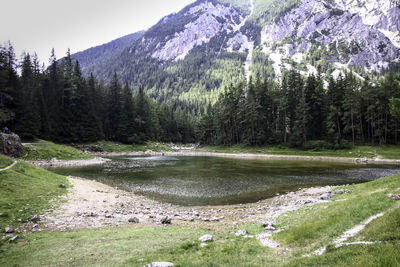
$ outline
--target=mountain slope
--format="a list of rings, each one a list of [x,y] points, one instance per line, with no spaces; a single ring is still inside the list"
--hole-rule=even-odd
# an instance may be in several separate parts
[[[400,8],[385,0],[289,0],[285,1],[271,0],[199,0],[188,6],[178,13],[166,16],[136,40],[125,42],[126,48],[102,55],[95,54],[90,64],[82,63],[85,76],[92,72],[99,78],[108,81],[115,71],[123,82],[127,82],[134,87],[142,86],[150,96],[160,101],[188,107],[192,113],[202,112],[206,104],[215,101],[224,88],[232,83],[245,82],[249,75],[279,79],[283,68],[288,69],[295,68],[304,74],[313,73],[319,69],[325,73],[331,73],[335,76],[344,70],[353,69],[361,75],[371,72],[378,72],[400,63]],[[103,51],[109,51],[106,44]],[[87,56],[93,54],[85,52]]]
[[[71,57],[75,60],[78,60],[80,64],[83,69],[89,68],[93,65],[95,65],[104,60],[110,57],[115,54],[119,55],[122,51],[128,47],[134,42],[140,38],[144,34],[144,30],[139,32],[133,33],[117,39],[105,44],[90,48],[84,51],[76,53]]]

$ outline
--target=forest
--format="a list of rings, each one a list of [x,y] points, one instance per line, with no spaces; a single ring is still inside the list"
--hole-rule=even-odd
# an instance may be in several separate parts
[[[96,80],[92,74],[87,80],[83,77],[79,63],[72,61],[69,50],[63,60],[57,60],[53,49],[47,69],[41,66],[36,56],[25,55],[20,63],[17,62],[12,44],[0,47],[0,128],[7,127],[25,139],[41,138],[62,143],[82,143],[100,140],[108,140],[126,143],[141,143],[148,140],[168,142],[194,142],[195,138],[193,124],[185,114],[179,108],[175,109],[165,104],[158,104],[147,96],[141,88],[131,88],[127,85],[121,85],[116,74],[108,85]]]
[[[206,115],[202,117],[197,130],[199,141],[204,144],[215,145],[229,145],[238,144],[257,145],[286,144],[287,146],[308,149],[332,149],[348,147],[355,144],[397,144],[400,113],[400,75],[389,72],[383,77],[377,80],[369,79],[363,79],[350,72],[335,79],[331,76],[324,79],[322,74],[312,75],[305,77],[295,70],[286,70],[283,75],[281,83],[277,84],[273,81],[256,78],[254,82],[250,81],[249,85],[241,84],[227,88],[215,105],[209,107]]]
[[[122,86],[116,73],[109,84],[99,81],[92,75],[87,79],[84,78],[78,61],[73,62],[69,53],[61,60],[57,60],[53,50],[47,68],[41,66],[36,56],[25,55],[19,64],[16,59],[12,45],[0,46],[0,125],[2,129],[5,125],[24,139],[40,138],[62,143],[82,143],[100,140],[108,140],[126,143],[140,143],[150,140],[154,141],[183,143],[196,142],[207,145],[231,145],[235,144],[256,145],[271,145],[280,144],[307,149],[324,148],[332,149],[351,146],[353,144],[397,144],[400,122],[400,75],[389,72],[382,78],[363,78],[351,72],[338,76],[335,80],[332,76],[319,73],[305,77],[295,70],[282,70],[283,75],[280,83],[268,77],[264,80],[258,75],[247,84],[243,82],[227,86],[213,106],[211,101],[202,106],[202,115],[194,116],[183,107],[183,103],[160,103],[147,95],[142,88],[131,88],[126,84]]]

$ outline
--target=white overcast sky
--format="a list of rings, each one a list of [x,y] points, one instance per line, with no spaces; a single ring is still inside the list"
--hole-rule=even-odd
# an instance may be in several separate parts
[[[19,60],[23,51],[31,53],[36,52],[43,63],[47,64],[51,49],[55,48],[57,58],[63,57],[69,47],[73,53],[98,45],[105,43],[128,34],[149,28],[159,21],[162,17],[171,13],[177,12],[195,0],[1,0],[0,6],[1,10],[0,21],[0,41],[2,45],[10,40],[16,51],[16,55]]]

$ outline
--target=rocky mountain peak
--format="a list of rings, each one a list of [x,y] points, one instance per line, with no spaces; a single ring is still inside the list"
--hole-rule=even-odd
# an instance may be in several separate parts
[[[196,46],[208,43],[212,38],[223,32],[228,33],[235,30],[240,23],[244,20],[244,14],[239,10],[233,7],[213,1],[203,1],[196,5],[195,5],[182,14],[181,17],[186,18],[188,21],[181,30],[165,37],[164,42],[158,43],[151,56],[160,60],[177,60],[184,59],[187,54]]]

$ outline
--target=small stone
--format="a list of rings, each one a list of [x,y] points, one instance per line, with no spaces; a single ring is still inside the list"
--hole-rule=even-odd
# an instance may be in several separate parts
[[[213,240],[213,236],[211,235],[205,235],[201,237],[200,236],[199,241],[204,242],[208,242]]]
[[[209,222],[211,220],[208,218],[203,218],[204,223],[205,222]]]
[[[341,189],[339,190],[334,191],[334,194],[345,194],[352,193],[352,191],[350,190]]]
[[[28,219],[28,221],[34,221],[32,222],[40,221],[41,221],[41,220],[40,216],[35,214],[35,215],[30,216]]]
[[[5,233],[14,233],[15,231],[15,229],[8,227],[5,228]]]
[[[145,265],[145,267],[167,267],[174,266],[174,264],[169,262],[153,262],[153,263]]]
[[[212,219],[211,217],[211,221],[216,222],[220,221],[221,220],[217,217],[213,217]]]
[[[243,236],[247,234],[248,232],[245,230],[240,230],[236,232],[235,235],[238,236]]]
[[[268,231],[272,231],[276,230],[276,229],[275,225],[271,222],[267,222],[263,223],[263,225],[264,229]]]
[[[119,198],[119,195],[116,195],[115,198]]]
[[[202,247],[200,248],[208,246],[208,244],[204,243],[202,243],[198,246]]]
[[[65,189],[66,187],[66,185],[64,184],[60,184],[59,187]]]
[[[275,248],[279,247],[280,245],[279,243],[273,240],[268,239],[268,234],[264,233],[262,233],[256,236],[257,240],[259,240],[262,246],[266,247]]]
[[[112,218],[114,217],[110,214],[108,214],[104,216],[106,217],[104,218]]]
[[[139,223],[140,222],[139,218],[135,217],[133,217],[129,219],[128,222],[133,223]]]
[[[331,192],[326,192],[328,193],[322,194],[319,198],[320,200],[324,200],[332,198],[332,196],[333,196]]]
[[[236,227],[238,226],[238,222],[233,222],[233,226]]]
[[[388,194],[388,198],[392,199],[393,200],[400,200],[400,194]]]
[[[11,237],[9,240],[9,242],[12,242],[20,238],[17,234],[16,236]]]
[[[163,224],[171,224],[172,218],[168,217],[169,216],[165,216],[159,221]]]

